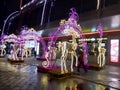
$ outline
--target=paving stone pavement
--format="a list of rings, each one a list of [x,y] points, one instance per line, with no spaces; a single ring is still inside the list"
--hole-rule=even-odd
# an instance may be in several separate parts
[[[0,58],[0,90],[68,90],[67,88],[71,88],[69,90],[72,90],[76,88],[77,86],[82,84],[82,85],[84,89],[82,90],[105,90],[105,88],[109,86],[110,88],[110,90],[120,90],[119,82],[120,78],[120,73],[116,71],[119,69],[117,68],[108,66],[105,70],[97,71],[88,70],[88,73],[79,72],[81,73],[79,73],[75,71],[75,74],[72,76],[71,77],[58,80],[51,80],[49,74],[43,73],[41,73],[37,72],[37,65],[41,65],[41,62],[38,61],[33,57],[31,58],[26,59],[24,63],[20,63],[14,64],[9,63],[5,58]],[[111,72],[109,69],[111,69],[112,68]],[[111,82],[108,82],[106,81],[110,81]],[[106,78],[107,77],[109,78]],[[105,83],[102,83],[103,82]]]

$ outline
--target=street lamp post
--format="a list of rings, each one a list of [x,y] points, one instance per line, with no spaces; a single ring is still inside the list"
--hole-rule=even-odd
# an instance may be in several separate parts
[[[16,11],[12,13],[4,20],[4,25],[3,25],[1,37],[2,36],[4,35],[4,31],[6,24],[10,17],[17,13],[19,13],[19,11]]]
[[[47,0],[45,0],[43,8],[41,21],[41,27],[43,24],[43,22],[45,10],[46,6]]]

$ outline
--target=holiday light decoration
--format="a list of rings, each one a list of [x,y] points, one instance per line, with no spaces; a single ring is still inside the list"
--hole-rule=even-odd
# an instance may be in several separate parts
[[[16,35],[14,34],[10,34],[9,36],[5,35],[5,37],[4,35],[2,39],[4,42],[8,42],[17,43],[18,41],[18,39]]]
[[[19,60],[18,55],[17,57],[18,51],[19,44],[18,46],[17,42],[18,44],[18,38],[15,34],[11,34],[7,36],[6,34],[2,39],[5,43],[6,42],[13,43],[11,44],[12,50],[10,52],[10,56],[8,58],[12,60]]]
[[[49,38],[50,36],[50,42],[51,42],[48,47],[49,49],[49,47],[53,47],[57,48],[57,49],[57,52],[60,51],[63,52],[60,54],[62,54],[60,58],[61,60],[61,74],[68,73],[68,71],[66,67],[66,60],[68,56],[69,53],[71,56],[71,70],[69,71],[73,72],[73,57],[77,58],[76,59],[76,65],[75,63],[76,67],[78,63],[78,58],[75,51],[77,47],[77,43],[76,38],[83,38],[81,39],[85,38],[81,28],[78,24],[77,26],[77,22],[79,19],[78,14],[77,14],[75,9],[73,8],[69,9],[72,11],[69,13],[69,17],[67,21],[65,20],[61,20],[60,25],[56,30],[54,30],[56,31],[51,34],[50,34]],[[58,44],[58,48],[54,46],[54,42],[55,43],[57,39],[56,37],[58,34],[62,34],[60,33],[67,35],[71,35],[72,37],[72,41],[71,43],[66,41],[62,42],[59,42]],[[86,49],[86,46],[85,41],[81,41],[82,44],[83,42],[83,50],[85,51],[83,51],[85,55],[83,56],[85,56],[84,58],[85,62],[87,60],[86,57],[86,51],[88,51],[84,49]],[[47,58],[46,57],[47,61],[49,60],[50,62],[51,58],[47,59],[49,58]],[[51,62],[47,63],[45,64],[50,64]],[[54,50],[55,53],[56,51],[55,50],[56,50],[55,48]],[[46,53],[49,54],[53,54],[51,53]],[[56,53],[56,57],[57,55],[57,53]],[[50,65],[45,65],[48,66]],[[71,47],[68,47],[69,46]]]
[[[102,43],[103,31],[102,24],[100,23],[97,28],[97,29],[99,33],[100,39],[98,41],[98,53],[97,62],[99,65],[99,67],[103,67],[105,64],[105,54],[106,50],[103,46],[102,48]]]
[[[97,62],[99,65],[99,67],[103,67],[105,64],[105,55],[106,49],[100,45],[102,44],[102,39],[99,39],[98,42],[99,46],[98,47],[98,53]]]
[[[0,56],[4,56],[6,53],[6,49],[5,51],[6,46],[5,43],[2,43],[1,47],[0,48],[1,49]]]
[[[104,37],[103,36],[103,30],[101,22],[97,27],[97,29],[99,33],[100,38]]]
[[[39,35],[34,28],[31,28],[27,30],[22,30],[21,32],[21,36],[24,41],[31,40],[39,40],[40,35],[39,37]]]
[[[44,51],[43,55],[44,57],[46,46],[45,42],[39,33],[38,34],[34,28],[28,28],[27,30],[23,28],[21,32],[20,36],[24,42],[29,42],[27,41],[31,42],[29,41],[34,41],[35,45],[34,47],[38,44],[36,43],[40,41],[42,45],[43,49],[43,53]],[[28,46],[24,47],[24,49],[26,52],[30,52],[26,54],[28,55],[25,57],[31,56],[31,51],[33,47],[26,47]]]
[[[100,5],[100,0],[97,0],[97,11],[99,9]]]
[[[120,62],[119,61],[119,39],[112,39],[110,42],[110,61],[116,63]]]
[[[15,61],[19,61],[18,54],[17,56],[18,52],[18,46],[19,48],[18,44],[11,44],[12,48],[12,50],[10,52],[11,56],[10,54],[9,59]]]

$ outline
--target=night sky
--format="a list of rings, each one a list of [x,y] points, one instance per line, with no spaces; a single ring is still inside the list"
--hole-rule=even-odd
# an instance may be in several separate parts
[[[60,20],[60,19],[68,17],[68,14],[70,10],[70,8],[74,7],[79,14],[82,13],[94,10],[96,9],[97,0],[48,0],[47,6],[46,7],[44,23],[46,23],[56,20]],[[31,9],[17,17],[13,20],[12,19],[11,24],[9,28],[8,29],[8,25],[6,25],[5,32],[6,33],[7,31],[7,34],[18,32],[19,32],[20,27],[24,25],[27,25],[29,27],[33,27],[37,25],[40,25],[41,18],[43,5],[40,5],[39,7],[32,9]],[[20,10],[19,6],[20,8],[20,0],[0,0],[0,28],[2,31],[4,21],[7,17],[9,15],[15,11],[19,11]],[[120,0],[106,0],[102,0],[102,6],[106,6],[105,7],[112,5],[110,4],[115,4],[119,2],[117,1],[120,1]],[[32,0],[22,0],[22,5],[24,5]],[[53,2],[52,6],[51,7],[51,2]],[[50,11],[50,7],[51,9],[51,14]]]

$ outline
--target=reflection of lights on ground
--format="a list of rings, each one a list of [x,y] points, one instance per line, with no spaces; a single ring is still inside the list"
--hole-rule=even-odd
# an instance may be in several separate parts
[[[117,88],[115,89],[109,89],[112,90],[120,90],[120,82],[118,81],[112,81],[108,84],[111,86]]]
[[[116,72],[109,72],[110,74],[119,75],[120,75],[120,73]]]
[[[98,81],[105,80],[105,76],[103,75],[97,75],[97,79],[100,80]]]
[[[110,78],[111,81],[118,81],[118,79],[116,78]]]
[[[43,75],[41,78],[41,84],[43,84],[45,86],[49,85],[48,84],[48,79],[47,75]]]
[[[95,88],[95,90],[105,90],[105,87],[101,85],[96,85]]]

